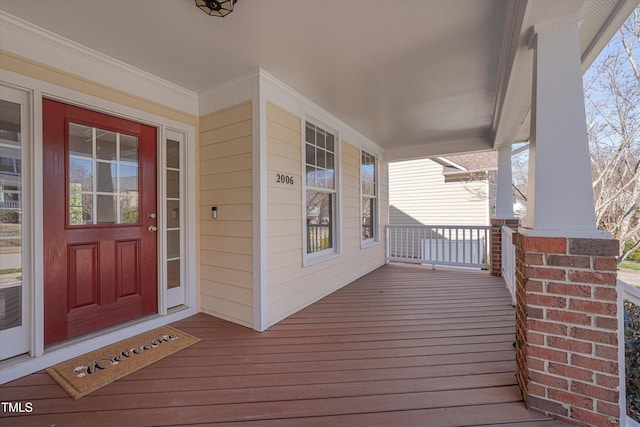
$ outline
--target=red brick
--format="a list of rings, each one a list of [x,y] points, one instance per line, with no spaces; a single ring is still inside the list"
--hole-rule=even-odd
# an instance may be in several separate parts
[[[587,382],[592,382],[593,378],[593,372],[589,370],[568,365],[549,362],[548,367],[548,372],[559,376],[566,377],[573,379],[576,379]]]
[[[571,299],[569,303],[569,309],[585,313],[598,314],[602,314],[607,315],[616,316],[617,312],[617,303],[612,303],[597,301]]]
[[[566,280],[566,270],[557,268],[533,267],[525,267],[525,275],[529,278],[539,279],[554,280]]]
[[[535,319],[544,319],[544,309],[542,308],[533,307],[529,306],[530,307],[526,307],[526,309],[527,317]]]
[[[586,423],[587,425],[595,427],[619,427],[619,420],[608,416],[595,413],[584,409],[578,408],[572,408],[572,413],[571,417],[575,419]]]
[[[543,284],[541,281],[533,280],[527,280],[525,287],[527,292],[543,292]]]
[[[612,360],[617,360],[618,358],[618,348],[616,347],[612,347],[601,345],[596,345],[596,353],[595,351],[596,356],[602,358]]]
[[[595,289],[595,298],[599,300],[617,301],[617,292],[616,288],[612,287],[606,287],[597,286]]]
[[[608,329],[613,331],[617,331],[618,323],[617,319],[608,317],[596,317],[596,327],[603,329]]]
[[[618,375],[618,365],[617,361],[605,360],[597,359],[576,354],[573,354],[571,358],[571,364],[575,366],[589,369],[600,372],[614,375]]]
[[[620,416],[620,408],[619,404],[615,403],[611,403],[598,400],[596,403],[596,411],[601,414],[616,417]]]
[[[532,237],[526,237],[524,240],[524,244],[523,248],[525,252],[555,253],[560,254],[567,254],[567,238]]]
[[[549,266],[570,267],[579,268],[591,268],[591,258],[587,256],[558,255],[554,254],[547,254],[546,257],[546,264]]]
[[[591,354],[593,349],[590,342],[581,341],[559,337],[551,336],[547,336],[547,344],[549,347],[561,349],[579,353]]]
[[[536,371],[529,371],[529,378],[532,382],[548,387],[552,387],[558,389],[569,390],[569,383],[566,379],[549,375]]]
[[[545,361],[541,359],[532,358],[528,358],[528,366],[530,370],[544,371],[545,369]]]
[[[611,376],[599,373],[596,373],[596,384],[602,387],[607,388],[614,389],[619,386],[620,378],[617,376]]]
[[[543,386],[536,383],[529,383],[528,386],[528,394],[531,395],[538,396],[544,398],[546,397],[546,392],[547,388]]]
[[[592,297],[592,287],[588,285],[559,283],[552,282],[547,284],[547,292],[554,294],[574,296],[585,297]]]
[[[548,389],[548,397],[553,400],[579,407],[590,409],[594,409],[594,402],[591,398],[577,394],[565,391],[553,389]]]
[[[574,282],[586,283],[601,284],[606,284],[615,285],[617,276],[615,273],[606,272],[588,271],[572,270],[568,272],[569,276],[569,281]]]
[[[605,344],[613,345],[613,346],[617,345],[617,334],[614,332],[608,332],[576,327],[572,327],[570,335],[575,338],[583,340],[588,341]]]
[[[529,396],[527,404],[531,407],[547,413],[562,416],[568,416],[568,409],[564,407],[561,403],[555,402],[545,399],[533,396]]]
[[[542,346],[546,345],[545,344],[545,335],[543,334],[536,333],[532,332],[528,332],[527,337],[527,342],[530,344]]]
[[[561,324],[555,323],[546,322],[532,319],[527,319],[527,329],[530,331],[534,331],[551,334],[557,335],[566,336],[568,330],[567,326]]]
[[[568,363],[568,356],[566,352],[538,346],[530,345],[528,348],[528,353],[531,357],[535,357],[543,360],[560,362],[564,363]]]
[[[613,403],[617,403],[619,395],[617,390],[610,389],[604,388],[589,384],[578,382],[580,381],[573,381],[571,385],[571,391],[600,400],[601,400]]]
[[[543,254],[539,253],[525,253],[524,259],[524,263],[527,265],[532,266],[540,266],[544,265],[544,259]]]
[[[591,317],[585,314],[581,313],[570,312],[561,310],[552,310],[547,310],[546,318],[547,320],[558,321],[564,323],[582,325],[588,326],[592,324]]]
[[[596,257],[594,260],[594,269],[598,271],[617,271],[617,267],[618,265],[616,259],[611,257]]]
[[[527,296],[527,304],[530,305],[547,307],[562,308],[567,308],[567,299],[562,297],[546,295],[544,294],[536,294],[532,293]]]

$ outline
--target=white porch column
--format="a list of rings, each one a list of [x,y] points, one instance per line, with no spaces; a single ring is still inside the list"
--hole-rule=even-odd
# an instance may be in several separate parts
[[[498,150],[498,168],[496,194],[496,207],[495,218],[504,219],[510,219],[514,218],[513,207],[512,176],[512,154],[511,145],[505,145]]]
[[[534,80],[533,85],[527,221],[527,235],[560,236],[607,237],[596,230],[595,215],[586,125],[577,19],[565,19],[536,26],[534,46]]]

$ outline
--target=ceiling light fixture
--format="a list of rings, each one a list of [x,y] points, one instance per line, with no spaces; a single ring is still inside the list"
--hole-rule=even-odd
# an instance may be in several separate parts
[[[238,0],[195,0],[196,6],[209,15],[212,16],[224,17],[233,11],[235,4]]]

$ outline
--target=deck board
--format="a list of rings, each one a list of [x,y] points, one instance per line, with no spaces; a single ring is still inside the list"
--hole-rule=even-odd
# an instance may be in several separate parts
[[[526,427],[532,426],[553,427],[565,424],[525,409],[514,377],[514,313],[503,280],[478,272],[433,270],[419,267],[390,264],[373,272],[261,333],[202,314],[174,323],[176,327],[201,338],[200,342],[113,383],[77,401],[72,399],[43,371],[3,385],[0,390],[3,401],[31,401],[34,413],[20,415],[0,414],[0,424],[20,426],[38,425],[101,426],[194,425],[335,426],[483,426],[494,425]]]

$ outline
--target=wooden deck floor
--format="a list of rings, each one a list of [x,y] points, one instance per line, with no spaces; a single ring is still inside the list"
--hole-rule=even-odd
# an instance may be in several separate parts
[[[392,264],[381,268],[287,319],[262,334],[203,314],[196,315],[174,325],[201,338],[201,342],[99,390],[77,401],[72,400],[45,372],[36,373],[0,387],[1,401],[32,401],[34,413],[21,415],[0,414],[2,426],[44,425],[69,426],[168,426],[172,425],[295,426],[563,426],[567,425],[524,408],[514,375],[514,313],[503,280],[479,272],[455,272]]]

